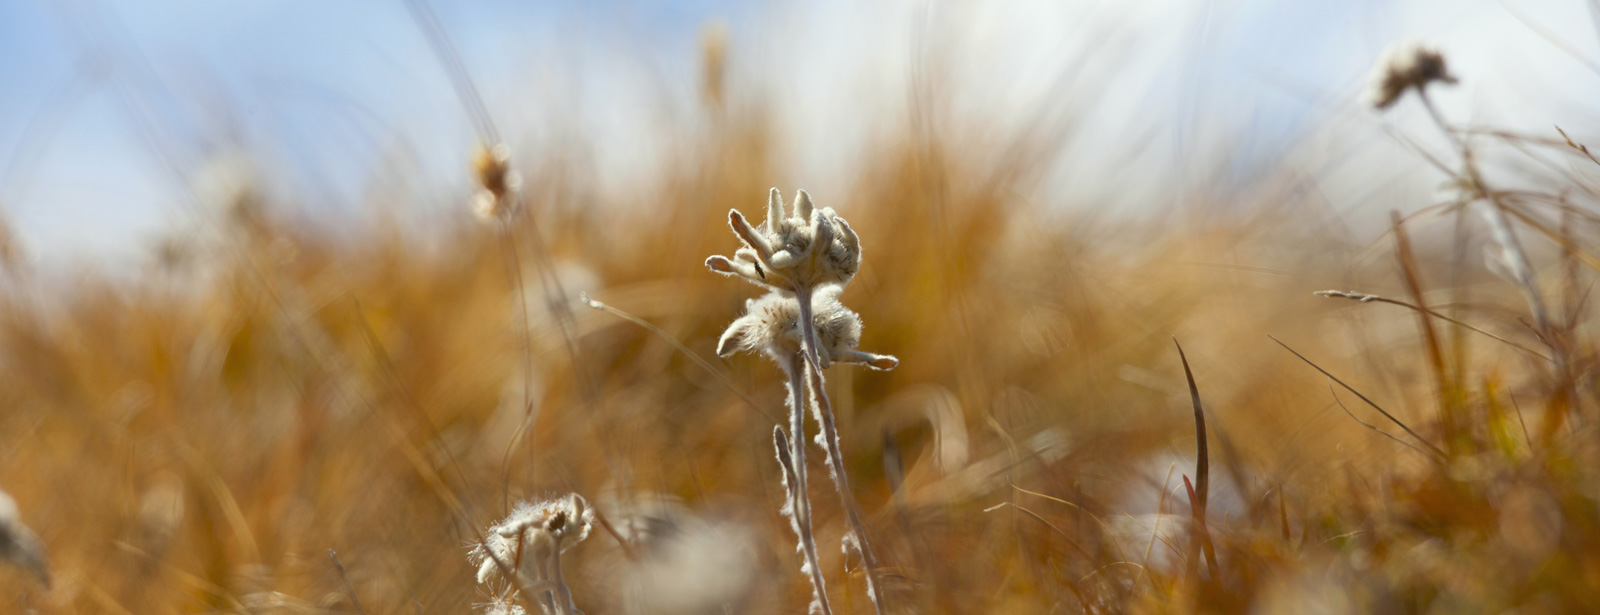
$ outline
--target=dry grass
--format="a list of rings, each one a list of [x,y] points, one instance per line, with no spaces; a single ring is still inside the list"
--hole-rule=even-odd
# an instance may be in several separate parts
[[[844,298],[868,323],[862,346],[902,359],[888,374],[834,368],[830,387],[848,472],[874,543],[891,612],[1579,612],[1600,609],[1600,507],[1590,301],[1593,201],[1565,212],[1531,198],[1515,201],[1525,243],[1540,245],[1539,280],[1558,321],[1540,339],[1527,324],[1521,288],[1455,262],[1451,250],[1406,245],[1396,266],[1390,237],[1354,246],[1330,237],[1296,186],[1267,182],[1237,199],[1227,220],[1181,213],[1157,223],[1068,214],[1028,201],[1035,166],[912,132],[872,152],[856,186],[805,186],[851,221],[866,247],[864,268]],[[485,601],[465,556],[479,532],[521,498],[583,493],[632,546],[598,532],[565,556],[574,602],[586,611],[800,613],[811,594],[794,553],[770,438],[784,411],[784,381],[757,358],[715,359],[716,338],[751,292],[703,270],[705,256],[728,252],[727,210],[759,208],[768,187],[785,184],[769,119],[729,101],[720,74],[705,111],[715,119],[651,193],[648,216],[559,166],[527,168],[523,209],[505,222],[510,244],[462,210],[458,227],[430,230],[430,250],[402,232],[375,232],[355,243],[274,219],[272,206],[235,203],[213,238],[134,278],[55,283],[13,267],[0,309],[0,481],[49,550],[55,582],[48,590],[21,573],[0,576],[8,610],[66,613],[320,612],[463,613]],[[835,548],[848,525],[826,480],[810,480],[822,567],[837,612],[870,612],[862,571]],[[1181,339],[1205,412],[1209,471],[1196,476],[1196,413],[1172,337]],[[1269,333],[1407,425],[1413,436],[1271,341]],[[1311,293],[1336,286],[1397,298],[1398,306],[1319,299]],[[1205,501],[1208,544],[1190,543],[1191,501]],[[579,302],[579,291],[659,327],[649,329]],[[1449,216],[1407,222],[1406,230],[1448,230]],[[1580,177],[1550,185],[1550,193],[1590,194]],[[1549,156],[1584,156],[1560,143],[1535,144]],[[550,277],[560,278],[567,304],[555,306]],[[1561,371],[1534,353],[1566,357]],[[1505,340],[1456,327],[1458,319]],[[1488,236],[1469,219],[1466,238]]]

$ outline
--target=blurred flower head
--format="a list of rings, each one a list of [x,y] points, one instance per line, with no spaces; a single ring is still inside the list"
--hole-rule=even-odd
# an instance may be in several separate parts
[[[31,573],[46,585],[50,584],[49,568],[43,545],[34,533],[22,523],[16,503],[8,494],[0,490],[0,560],[19,566]]]
[[[479,583],[487,583],[498,574],[504,574],[502,567],[519,571],[531,578],[544,578],[544,562],[587,538],[594,519],[594,511],[580,495],[570,494],[564,497],[536,503],[522,502],[504,519],[489,528],[484,542],[473,548],[469,558],[479,566],[477,577]]]
[[[1420,92],[1429,84],[1435,82],[1455,84],[1458,80],[1449,73],[1445,59],[1441,53],[1434,49],[1415,42],[1406,42],[1390,47],[1383,55],[1371,73],[1367,102],[1377,109],[1389,108],[1409,89],[1415,88]]]
[[[509,148],[504,143],[487,146],[480,143],[476,148],[472,157],[472,169],[479,188],[474,197],[474,214],[483,221],[490,222],[500,219],[509,214],[513,195],[521,186],[521,175],[511,168]]]

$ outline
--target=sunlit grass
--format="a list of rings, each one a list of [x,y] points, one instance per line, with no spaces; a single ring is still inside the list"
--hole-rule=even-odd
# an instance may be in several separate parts
[[[889,612],[1583,612],[1600,608],[1600,547],[1590,286],[1594,221],[1587,153],[1560,140],[1526,141],[1579,170],[1538,193],[1500,193],[1474,182],[1470,205],[1408,220],[1371,244],[1350,245],[1328,233],[1298,192],[1243,190],[1225,220],[1176,209],[1163,221],[1063,213],[1033,200],[1032,162],[970,151],[915,130],[870,152],[855,186],[806,186],[859,232],[864,260],[843,300],[867,323],[860,346],[901,358],[894,372],[832,370],[828,391],[841,442],[839,463],[861,505]],[[520,207],[492,207],[485,227],[462,205],[458,224],[426,230],[432,250],[406,232],[375,232],[356,243],[282,221],[271,202],[214,203],[220,223],[133,279],[94,276],[61,285],[20,264],[8,269],[0,319],[0,481],[46,546],[54,582],[48,589],[23,573],[0,576],[11,609],[56,613],[321,612],[460,613],[501,599],[480,592],[468,551],[515,502],[578,492],[612,525],[561,556],[573,603],[587,613],[797,613],[812,599],[788,525],[772,436],[784,419],[785,380],[760,359],[716,357],[719,336],[751,293],[704,270],[706,255],[728,253],[727,211],[759,209],[769,186],[783,184],[768,117],[730,104],[719,76],[703,110],[713,126],[684,146],[685,158],[653,186],[647,216],[636,203],[604,201],[595,178],[527,166]],[[851,524],[827,481],[809,481],[818,566],[836,612],[871,612],[862,562],[835,549]],[[1481,245],[1498,246],[1468,208],[1497,202],[1536,257],[1532,280],[1497,278],[1480,264]],[[1207,456],[1198,459],[1191,381],[1204,410]],[[1395,242],[1411,232],[1454,238],[1433,250]],[[1385,297],[1361,303],[1313,296],[1332,287]],[[1204,497],[1207,545],[1196,539],[1193,503]],[[1528,315],[1530,291],[1550,307],[1544,324]],[[810,472],[827,472],[820,449],[811,449]],[[1194,379],[1187,380],[1173,337],[1180,340]],[[613,309],[590,309],[581,292]]]

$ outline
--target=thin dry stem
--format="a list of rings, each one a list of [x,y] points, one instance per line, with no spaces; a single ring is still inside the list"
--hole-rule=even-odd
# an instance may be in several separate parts
[[[580,300],[591,308],[612,315],[639,326],[656,335],[666,341],[715,378],[749,407],[773,419],[778,419],[767,408],[759,404],[738,388],[728,375],[695,352],[682,342],[672,336],[658,326],[628,312],[591,298],[587,293],[580,293]]]
[[[1344,405],[1342,401],[1337,395],[1332,385],[1329,385],[1330,393],[1338,406],[1348,416],[1359,424],[1406,447],[1426,455],[1427,452],[1406,441],[1375,426],[1357,417]]]
[[[1424,445],[1441,458],[1448,458],[1447,454],[1441,449],[1425,439],[1404,423],[1367,397],[1280,340],[1270,335],[1269,338],[1324,375],[1359,398]]]
[[[339,559],[335,550],[329,548],[328,555],[332,563],[346,590],[347,594],[356,610],[357,613],[365,614],[367,612],[361,602],[353,585],[350,580],[342,563]]]
[[[1431,309],[1406,302],[1376,295],[1351,291],[1325,290],[1313,292],[1313,295],[1332,298],[1343,298],[1365,303],[1385,303],[1419,311],[1427,311],[1428,315],[1480,334],[1547,361],[1554,361],[1550,357],[1536,350],[1468,323]]]

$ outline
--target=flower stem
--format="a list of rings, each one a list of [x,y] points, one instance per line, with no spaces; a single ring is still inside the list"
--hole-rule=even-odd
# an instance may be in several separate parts
[[[824,615],[831,615],[831,608],[827,598],[825,582],[820,566],[813,529],[805,462],[804,427],[805,393],[799,355],[794,355],[778,361],[787,378],[789,390],[790,434],[786,442],[789,461],[785,469],[790,475],[789,494],[793,524],[809,570],[815,601]],[[780,455],[780,462],[785,460]]]
[[[876,613],[883,613],[883,605],[876,578],[878,565],[864,531],[860,510],[851,490],[843,461],[838,433],[830,401],[826,393],[819,357],[819,350],[812,311],[810,288],[796,294],[799,302],[803,348],[810,377],[813,410],[820,429],[818,443],[824,448],[829,472],[845,509],[854,544],[862,559],[868,593]]]

